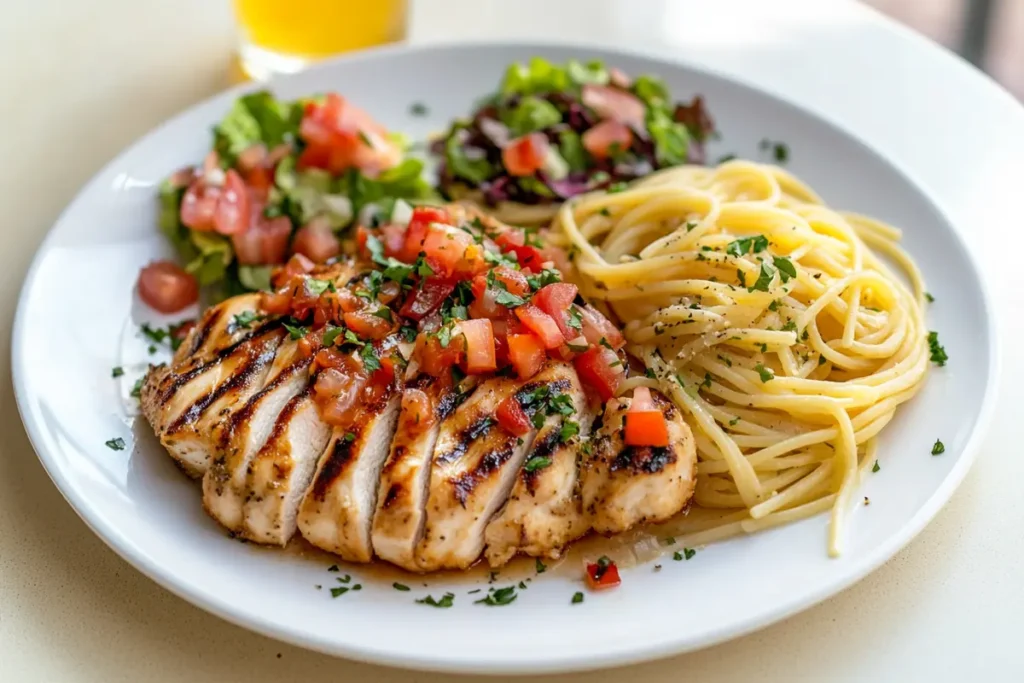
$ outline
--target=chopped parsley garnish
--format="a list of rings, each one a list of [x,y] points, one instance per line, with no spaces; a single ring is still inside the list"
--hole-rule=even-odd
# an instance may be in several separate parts
[[[783,283],[789,282],[788,280],[797,276],[796,268],[789,257],[779,256],[773,256],[773,263],[778,270]]]
[[[584,602],[584,594],[581,592],[575,592],[571,600],[571,604],[578,604]]]
[[[676,544],[676,539],[677,538],[669,536],[662,540],[662,544],[667,546]]]
[[[924,296],[926,300],[930,303],[935,301],[935,300],[934,296],[930,293],[928,292],[924,292]]]
[[[535,472],[535,471],[546,468],[552,464],[552,459],[547,456],[534,456],[528,460],[524,466],[524,470],[529,473]]]
[[[411,343],[415,341],[418,333],[416,328],[408,325],[404,325],[399,329],[399,333],[403,341],[407,343]]]
[[[785,143],[775,141],[765,138],[760,141],[759,146],[762,151],[766,152],[770,151],[774,160],[778,163],[782,164],[788,161],[789,155],[789,148]]]
[[[877,460],[876,459],[871,470],[873,472],[871,473],[876,473],[881,469],[879,464]]]
[[[447,348],[451,341],[453,329],[451,325],[444,325],[437,332],[437,336],[439,343],[442,348]]]
[[[343,586],[336,587],[331,587],[330,591],[332,598],[336,598],[348,592],[350,588]]]
[[[233,326],[237,329],[247,329],[254,323],[267,319],[265,315],[259,314],[252,310],[248,310],[235,315],[233,318]]]
[[[135,383],[131,392],[131,396],[138,399],[141,395],[141,391],[144,379],[145,378],[140,377]]]
[[[105,441],[105,445],[112,450],[116,451],[120,451],[125,450],[126,444],[123,438],[119,437]]]
[[[521,306],[525,304],[526,300],[519,296],[513,294],[504,289],[498,289],[494,299],[497,304],[511,308]]]
[[[326,291],[336,291],[334,283],[328,280],[323,280],[312,278],[307,278],[305,283],[306,290],[318,297]]]
[[[167,330],[160,328],[153,328],[147,323],[142,323],[140,330],[143,335],[156,343],[163,343],[169,334]]]
[[[775,273],[775,269],[766,262],[762,261],[760,265],[759,276],[753,285],[748,287],[748,291],[761,291],[768,292],[773,277]],[[746,286],[742,278],[742,273],[740,272],[741,279],[740,284]]]
[[[306,327],[299,325],[291,325],[287,323],[283,323],[284,328],[287,330],[292,340],[298,340],[305,336],[310,331]]]
[[[352,578],[350,574],[345,574],[345,575],[336,579],[339,583],[346,584],[350,583]]]
[[[419,277],[424,278],[432,276],[435,272],[426,260],[426,256],[424,252],[420,252],[414,265],[415,272]]]
[[[579,434],[580,428],[577,422],[570,420],[565,420],[562,425],[560,432],[560,440],[562,443],[566,443],[575,436]]]
[[[621,182],[615,182],[608,186],[607,191],[609,194],[621,192],[628,188],[628,183],[619,181]]]
[[[124,375],[124,369],[120,366],[115,366],[111,371],[111,377],[114,378],[120,377]]]
[[[344,442],[351,442],[355,440],[356,439],[356,435],[354,433],[350,432],[346,432],[343,436],[342,438]]]
[[[429,111],[427,106],[421,102],[415,102],[410,105],[409,109],[409,113],[414,116],[420,117],[428,115]]]
[[[769,240],[763,235],[757,235],[737,239],[729,243],[726,249],[726,253],[735,257],[739,257],[751,252],[755,253],[763,251],[769,247]]]
[[[380,318],[390,323],[393,322],[393,317],[391,309],[385,306],[383,306],[372,314],[376,317]]]
[[[755,369],[758,373],[762,383],[766,383],[774,378],[775,376],[773,372],[762,364],[759,363],[755,365]]]
[[[796,322],[790,318],[782,327],[782,331],[791,331],[796,332],[797,330]]]
[[[327,571],[330,572],[338,572],[339,570],[339,566],[335,564],[328,567]]]
[[[567,318],[566,323],[568,327],[578,330],[582,330],[582,321],[581,314],[575,306],[570,306],[567,312]]]
[[[509,586],[501,589],[494,590],[483,598],[474,602],[474,604],[482,604],[490,606],[502,606],[510,604],[517,598],[515,586]]]
[[[557,283],[561,281],[561,275],[557,270],[551,269],[544,269],[539,274],[527,276],[527,281],[532,290],[537,290],[549,284]]]
[[[937,439],[933,446],[930,453],[934,456],[939,455],[945,452],[945,447],[942,441]]]
[[[394,582],[392,587],[396,590],[406,592],[410,590],[409,586],[396,582]]]
[[[689,560],[696,554],[696,550],[691,548],[683,548],[683,551],[685,560]]]
[[[417,599],[415,602],[419,604],[423,604],[438,608],[449,608],[453,606],[455,594],[449,592],[444,594],[440,600],[435,599],[431,594],[421,599]]]
[[[930,351],[930,360],[940,367],[944,367],[948,360],[948,356],[943,346],[939,343],[937,331],[930,331],[928,335],[928,343]]]
[[[704,377],[704,381],[701,383],[700,387],[710,389],[712,385],[712,378],[710,373],[706,372]]]
[[[540,558],[536,558],[535,563],[536,573],[540,574],[545,572],[547,568]]]
[[[325,347],[333,346],[338,337],[343,335],[345,329],[339,326],[327,325],[322,338],[322,342]]]

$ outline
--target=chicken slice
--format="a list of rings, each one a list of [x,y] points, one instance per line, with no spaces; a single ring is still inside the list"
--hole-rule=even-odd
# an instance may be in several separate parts
[[[415,556],[415,549],[423,534],[432,456],[442,424],[465,399],[475,383],[472,378],[467,378],[456,388],[426,379],[406,389],[394,439],[388,458],[381,473],[376,509],[372,529],[372,543],[376,554],[381,558],[408,570],[415,571],[419,569]],[[425,399],[432,417],[429,421],[421,419],[418,401]]]
[[[606,534],[619,533],[639,524],[665,521],[688,507],[694,491],[697,457],[694,437],[676,407],[659,393],[652,392],[653,398],[668,422],[669,447],[626,447],[623,442],[624,420],[630,404],[629,398],[612,399],[607,405],[601,426],[593,440],[591,455],[584,455],[581,471],[583,509],[595,531]]]
[[[260,543],[286,545],[296,531],[298,510],[332,435],[332,428],[321,419],[318,407],[313,399],[310,387],[290,399],[277,418],[269,438],[253,459],[249,467],[242,536]]]
[[[312,485],[302,500],[298,515],[298,526],[303,536],[312,544],[354,562],[369,562],[373,555],[370,532],[375,509],[380,472],[389,453],[400,411],[401,394],[395,393],[380,405],[370,407],[348,431],[335,429],[317,470]]]
[[[257,313],[260,299],[260,294],[243,294],[228,299],[205,310],[174,353],[171,365],[177,368],[188,362],[194,364],[201,364],[209,360],[220,351],[243,340],[269,326],[276,325],[274,321]]]
[[[171,367],[164,365],[151,368],[144,379],[140,395],[143,413],[152,425],[159,439],[182,469],[196,479],[205,473],[216,445],[213,435],[217,427],[262,387],[284,333],[277,322],[243,334],[239,340],[222,347],[206,358],[196,356],[188,357]],[[195,334],[194,329],[185,342]]]
[[[203,504],[208,513],[228,529],[236,532],[241,530],[250,463],[278,423],[279,415],[292,398],[304,390],[309,382],[309,370],[312,360],[299,354],[297,341],[289,340],[281,344],[263,387],[221,424],[214,438],[218,446],[203,480]]]
[[[485,381],[442,427],[434,451],[424,534],[417,548],[417,559],[421,572],[448,568],[465,569],[481,556],[485,542],[485,528],[498,509],[505,503],[536,434],[534,429],[520,439],[497,425],[495,416],[498,405],[512,395],[530,412],[536,409],[535,399],[542,394],[556,395],[568,390],[571,384],[561,363],[550,363],[525,384],[515,379],[496,378]]]
[[[564,384],[567,388],[561,391],[570,397],[573,414],[565,415],[558,412],[548,416],[539,430],[526,457],[524,467],[520,469],[505,507],[488,525],[485,532],[486,558],[491,567],[502,566],[518,553],[539,557],[558,558],[564,546],[582,536],[590,529],[583,512],[577,490],[579,446],[589,435],[594,416],[572,364],[554,362],[548,376],[559,386]]]

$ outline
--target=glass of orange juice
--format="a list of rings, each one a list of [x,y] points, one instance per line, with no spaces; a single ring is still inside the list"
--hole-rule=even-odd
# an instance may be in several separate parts
[[[242,68],[251,78],[266,79],[276,74],[295,72],[316,60],[342,52],[396,41],[404,38],[408,0],[233,0],[240,27],[240,41],[239,54]]]

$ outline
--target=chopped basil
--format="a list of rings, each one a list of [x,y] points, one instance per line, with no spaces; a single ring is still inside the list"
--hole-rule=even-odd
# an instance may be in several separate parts
[[[130,395],[135,398],[139,398],[141,395],[141,390],[144,382],[144,378],[140,377],[135,383],[132,390]]]
[[[341,586],[337,587],[331,587],[330,591],[332,598],[336,598],[346,593],[350,590],[348,587]]]
[[[880,470],[880,466],[877,460],[876,459],[871,470],[873,472],[871,473],[876,473]]]
[[[381,364],[378,356],[372,344],[365,344],[360,350],[359,354],[362,358],[364,367],[367,371],[372,372],[381,369]]]
[[[931,450],[931,455],[939,455],[945,452],[945,447],[942,441],[937,439],[933,446]]]
[[[568,314],[566,323],[568,327],[578,330],[582,330],[582,321],[581,314],[575,306],[570,306],[568,310]]]
[[[516,586],[509,586],[504,588],[494,590],[483,598],[474,602],[474,604],[482,604],[490,606],[502,606],[510,604],[516,600],[517,596],[515,592]]]
[[[385,306],[383,306],[372,314],[373,315],[387,321],[387,322],[391,323],[393,322],[393,318],[391,309]]]
[[[571,600],[571,604],[578,604],[584,602],[584,594],[581,592],[575,592]]]
[[[696,554],[696,550],[691,548],[683,548],[683,551],[685,560],[689,560]]]
[[[105,441],[105,445],[112,450],[116,451],[120,451],[125,450],[126,444],[123,438],[119,437]]]
[[[706,372],[704,377],[704,381],[699,385],[703,388],[710,389],[712,385],[712,378],[710,373]]]
[[[783,331],[797,331],[796,321],[790,319],[785,323],[781,329]]]
[[[735,257],[739,257],[751,252],[756,253],[763,251],[769,247],[769,240],[763,235],[757,235],[737,239],[729,243],[726,249],[726,253]]]
[[[298,325],[291,325],[287,323],[283,323],[283,327],[287,330],[292,340],[298,340],[305,336],[310,331],[306,327]]]
[[[771,302],[768,307],[768,310],[774,312],[778,310],[779,302],[780,301],[776,299]]]
[[[415,602],[419,604],[423,604],[438,608],[449,608],[453,606],[455,594],[449,592],[444,594],[440,600],[435,599],[431,594],[421,599],[417,599]]]
[[[931,303],[935,301],[935,300],[934,296],[930,293],[928,292],[924,292],[924,296],[927,301]]]
[[[775,273],[775,269],[766,262],[762,261],[760,265],[759,277],[752,286],[748,287],[748,291],[761,291],[768,292],[773,277]],[[741,284],[744,284],[742,280],[741,278]]]
[[[628,188],[628,184],[625,182],[615,182],[608,186],[607,190],[608,194],[622,192]]]
[[[326,291],[336,291],[334,283],[328,280],[323,280],[312,278],[306,278],[305,285],[307,291],[316,296],[320,296]]]
[[[123,376],[124,372],[123,368],[120,366],[115,366],[111,371],[111,378],[115,378]]]
[[[540,558],[536,558],[535,563],[536,573],[540,574],[545,572],[547,568]]]
[[[762,383],[766,383],[774,378],[775,376],[773,372],[762,364],[759,363],[755,365],[755,369],[758,373]]]
[[[773,256],[773,263],[778,270],[783,283],[789,282],[788,280],[797,276],[796,268],[789,257],[777,256]]]
[[[552,464],[552,459],[547,456],[534,456],[528,460],[524,466],[524,470],[529,473],[535,472],[535,471],[546,468]]]
[[[499,289],[495,296],[495,302],[500,305],[512,308],[524,305],[527,301],[523,298],[513,294],[504,289]]]
[[[354,344],[358,346],[364,346],[365,344],[353,331],[349,330],[345,330],[344,335],[344,339],[345,343],[350,343]]]
[[[945,366],[948,360],[948,356],[943,346],[939,343],[937,331],[930,331],[928,335],[928,343],[930,351],[930,360],[938,366],[941,367]]]

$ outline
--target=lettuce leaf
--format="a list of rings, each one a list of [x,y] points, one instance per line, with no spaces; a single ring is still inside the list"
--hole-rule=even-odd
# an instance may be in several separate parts
[[[252,145],[261,142],[270,148],[297,137],[298,129],[302,116],[302,107],[297,103],[290,103],[277,100],[268,91],[261,91],[238,98],[225,118],[214,128],[215,148],[224,164],[231,165],[240,153]]]
[[[211,232],[189,231],[192,245],[199,253],[185,264],[185,270],[193,274],[201,286],[207,286],[224,279],[228,267],[234,258],[234,254],[231,242],[227,237]]]

